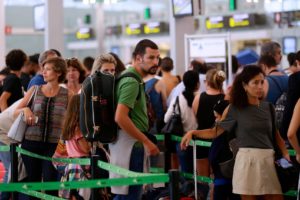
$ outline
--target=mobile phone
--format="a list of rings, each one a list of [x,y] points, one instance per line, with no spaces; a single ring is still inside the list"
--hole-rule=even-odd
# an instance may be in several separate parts
[[[284,158],[282,158],[278,160],[277,161],[281,167],[282,166],[284,168],[288,168],[293,166],[292,163],[291,163],[287,160]]]

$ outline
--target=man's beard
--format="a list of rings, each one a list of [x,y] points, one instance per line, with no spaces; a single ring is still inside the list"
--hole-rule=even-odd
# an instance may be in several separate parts
[[[155,65],[151,67],[147,70],[146,70],[142,67],[143,72],[146,74],[155,75],[158,68],[159,67]]]

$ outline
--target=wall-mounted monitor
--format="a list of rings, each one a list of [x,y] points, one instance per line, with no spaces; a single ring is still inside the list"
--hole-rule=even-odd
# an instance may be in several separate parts
[[[43,4],[38,4],[40,5],[35,5],[33,8],[34,24],[34,29],[37,30],[44,30],[45,28],[45,5]]]
[[[288,37],[283,37],[282,45],[283,49],[283,54],[287,55],[288,54],[292,52],[296,52],[297,50],[297,38],[292,36],[286,36]]]
[[[174,17],[191,16],[193,15],[193,0],[172,0],[173,15]]]

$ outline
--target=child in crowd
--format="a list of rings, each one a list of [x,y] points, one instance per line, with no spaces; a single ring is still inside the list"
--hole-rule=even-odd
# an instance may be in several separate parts
[[[71,99],[68,106],[63,128],[62,135],[62,139],[65,140],[66,146],[67,151],[69,158],[79,158],[90,157],[90,149],[91,149],[90,145],[87,141],[83,136],[80,130],[79,125],[79,117],[80,99],[80,95],[74,95]],[[61,180],[62,181],[74,181],[85,180],[91,177],[90,172],[90,166],[86,166],[77,164],[68,164],[65,169],[65,173]],[[90,193],[90,189],[81,189],[75,190],[62,190],[59,192],[59,196],[65,198],[70,198],[74,197],[77,199],[89,199]]]
[[[232,193],[232,179],[226,178],[221,174],[219,163],[223,162],[227,160],[232,157],[232,154],[228,146],[228,138],[233,135],[228,135],[229,133],[225,134],[222,134],[217,137],[213,140],[212,147],[210,148],[209,157],[209,163],[213,171],[214,177],[214,182],[213,199],[216,200],[228,199],[232,200],[236,200],[240,199],[239,196]],[[214,105],[213,109],[216,122],[220,121],[224,110],[229,104],[230,103],[226,100],[220,100]]]

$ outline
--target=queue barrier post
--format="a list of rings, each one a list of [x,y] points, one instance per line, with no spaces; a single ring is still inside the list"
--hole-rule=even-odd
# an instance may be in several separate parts
[[[100,159],[100,156],[98,155],[92,155],[91,158],[91,173],[92,179],[96,179],[97,177],[97,166],[98,166],[97,164]],[[91,200],[96,200],[98,195],[98,188],[93,188],[91,192]]]
[[[179,186],[180,178],[180,174],[178,170],[172,169],[173,170],[169,170],[169,178],[170,182],[169,185],[170,199],[173,200],[179,200],[180,198],[180,194],[179,190],[180,192]]]
[[[171,155],[170,148],[169,148],[171,145],[171,135],[169,134],[165,134],[165,138],[164,142],[165,146],[164,151],[165,149],[164,154],[164,170],[166,174],[171,168]]]
[[[11,182],[14,183],[18,182],[18,156],[16,150],[17,143],[16,145],[16,143],[12,143],[10,146],[10,150],[11,164]],[[17,192],[12,192],[11,194],[11,198],[12,200],[16,200],[17,198]]]

